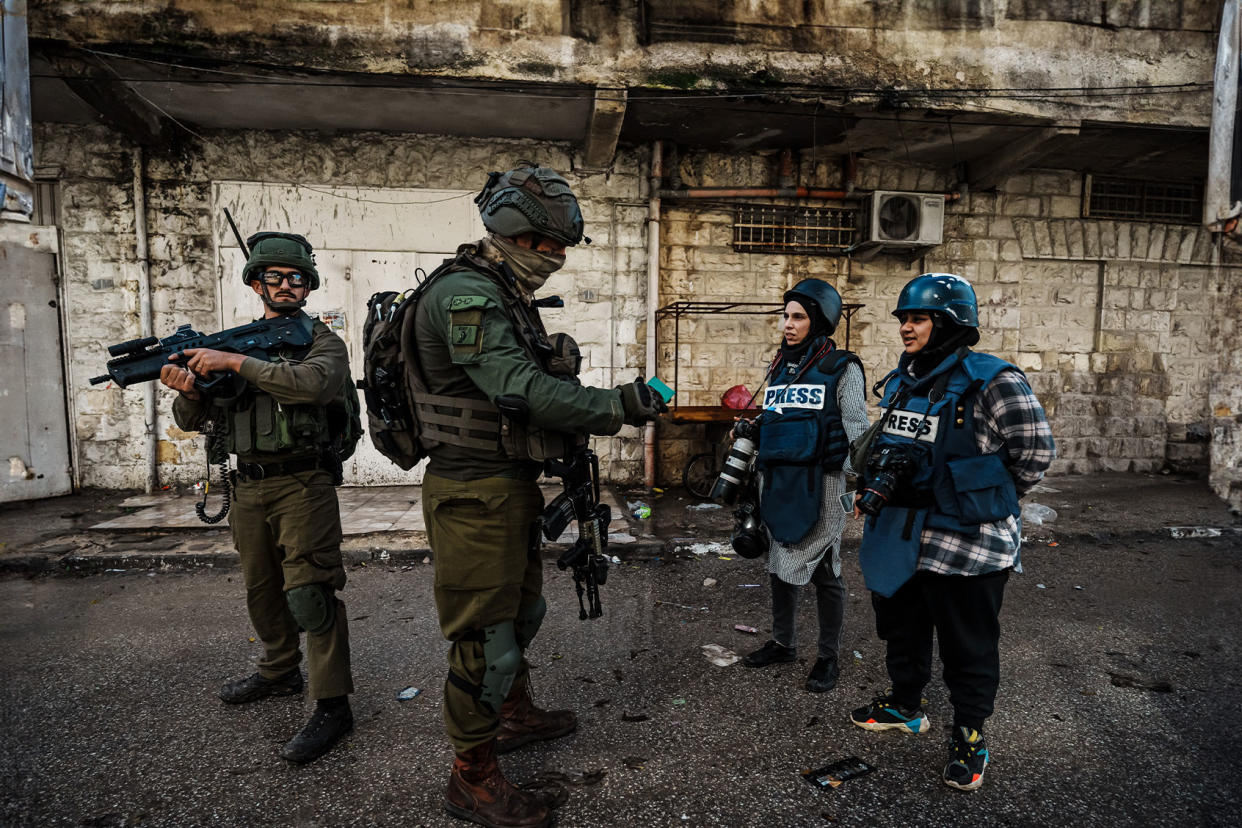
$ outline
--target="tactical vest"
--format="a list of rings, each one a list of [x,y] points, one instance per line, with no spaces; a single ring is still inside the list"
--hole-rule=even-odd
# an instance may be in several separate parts
[[[782,544],[801,541],[817,522],[823,493],[823,474],[842,471],[849,447],[837,399],[837,386],[848,363],[861,364],[853,353],[833,349],[801,370],[780,362],[776,367],[777,375],[770,380],[763,397],[757,467],[763,474],[761,516],[773,538]],[[806,358],[811,360],[816,348],[814,343]]]
[[[337,419],[350,416],[344,395],[353,395],[353,425],[342,423],[333,428],[329,406],[281,403],[252,384],[246,383],[243,391],[236,397],[215,399],[212,404],[217,408],[216,421],[224,426],[218,434],[220,445],[226,452],[244,457],[266,454],[309,455],[320,454],[339,436],[350,445],[338,448],[346,458],[352,451],[361,430],[356,423],[357,414],[356,392],[348,375],[342,385],[342,391]],[[269,360],[275,362],[290,362],[303,360],[311,349],[307,348],[283,349],[268,355]],[[301,318],[307,327],[313,329],[315,319],[305,316]]]
[[[429,393],[418,368],[408,379],[411,386],[415,417],[420,429],[419,440],[427,451],[438,445],[451,445],[491,452],[501,449],[508,459],[540,461],[563,458],[569,448],[582,438],[572,433],[537,428],[519,423],[501,415],[499,409],[484,397],[465,397]],[[448,260],[428,277],[428,281],[452,273],[464,271],[475,272],[494,282],[501,290],[504,313],[511,323],[525,352],[540,369],[564,380],[576,382],[580,361],[577,344],[567,334],[556,334],[555,343],[550,340],[536,308],[527,303],[517,291],[512,277],[501,264],[495,264],[478,255],[476,245],[460,246],[454,259]],[[414,353],[408,364],[418,366],[419,355]]]
[[[893,493],[892,499],[874,516],[866,520],[859,556],[868,588],[888,597],[916,572],[922,528],[929,527],[971,536],[978,536],[981,525],[1021,514],[1016,489],[1002,453],[980,453],[974,429],[974,397],[1003,370],[1020,370],[995,356],[963,349],[945,359],[932,373],[917,380],[899,369],[888,376],[881,404],[884,419],[871,450],[872,459],[885,448],[904,453],[913,460],[915,471]]]

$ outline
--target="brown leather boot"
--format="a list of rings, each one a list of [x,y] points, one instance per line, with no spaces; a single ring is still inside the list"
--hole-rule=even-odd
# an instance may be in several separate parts
[[[567,735],[575,731],[577,726],[576,714],[570,710],[547,711],[536,707],[531,696],[528,683],[511,692],[502,705],[500,723],[496,741],[496,752],[503,753],[513,750],[530,742],[554,739]]]
[[[445,809],[450,815],[492,828],[544,828],[552,823],[550,812],[535,798],[512,785],[500,771],[496,758],[495,740],[458,754],[454,762],[445,796]]]

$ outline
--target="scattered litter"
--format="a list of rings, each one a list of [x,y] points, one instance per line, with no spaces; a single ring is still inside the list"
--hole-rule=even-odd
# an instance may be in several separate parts
[[[559,653],[552,653],[550,657],[554,660],[561,660],[563,657],[563,655]]]
[[[1028,493],[1060,493],[1061,490],[1047,485],[1042,482],[1031,487],[1028,491]]]
[[[697,555],[718,554],[728,548],[722,543],[714,542],[708,543],[694,543],[683,546],[679,545],[674,547],[674,552],[689,552]]]
[[[627,502],[627,507],[635,518],[644,519],[650,518],[652,513],[651,509],[648,505],[641,501]]]
[[[712,578],[705,578],[702,585],[706,588],[710,588],[715,587],[718,583],[716,579]]]
[[[1172,526],[1167,528],[1172,538],[1177,539],[1189,538],[1218,537],[1222,536],[1222,529],[1217,527],[1203,526]]]
[[[677,706],[686,704],[686,699],[682,698],[674,699],[672,703],[673,705]]]
[[[402,701],[407,701],[413,699],[422,693],[421,689],[412,686],[408,686],[397,693],[396,696],[397,700]]]
[[[609,556],[610,562],[615,565],[621,565],[621,559],[617,556]]]
[[[1040,583],[1035,586],[1039,589],[1046,589],[1046,585],[1041,583]]]
[[[253,636],[252,636],[248,638],[248,640],[250,643],[254,643],[256,640],[257,639]]]
[[[431,560],[430,556],[425,556],[423,559],[423,564],[430,564]]]
[[[731,557],[722,555],[717,557],[721,560],[727,561],[731,561],[734,559]]]
[[[855,756],[851,756],[832,763],[816,770],[810,770],[802,772],[802,777],[809,783],[818,788],[836,788],[846,781],[866,774],[875,770],[874,767]]]
[[[861,661],[863,657],[859,650],[854,650],[853,653],[854,658]]]
[[[750,634],[758,634],[758,629],[751,626],[744,625],[740,624],[735,624],[733,629],[742,632]]]
[[[636,757],[632,756],[623,758],[623,763],[627,769],[638,770],[643,770],[647,759],[643,757]]]
[[[686,509],[698,511],[707,510],[714,510],[722,508],[721,504],[710,502],[703,502],[687,506]]]
[[[1058,514],[1054,509],[1034,502],[1028,502],[1022,506],[1021,513],[1021,518],[1024,525],[1035,526],[1052,523],[1057,519]]]
[[[741,657],[732,651],[717,644],[706,644],[701,646],[704,656],[716,666],[725,667],[729,666],[741,660]]]
[[[623,713],[620,719],[624,722],[643,722],[649,719],[648,715],[642,714],[633,714]]]
[[[623,543],[632,543],[636,541],[636,537],[628,533],[616,532],[618,533],[609,533],[608,538],[610,542]]]
[[[1076,590],[1084,590],[1084,587],[1080,585],[1075,585],[1074,588]]]
[[[761,586],[761,584],[740,584],[738,588],[756,588]]]
[[[1048,543],[1049,548],[1050,547],[1058,547],[1059,543],[1055,541],[1053,541]]]
[[[684,609],[698,611],[708,611],[708,607],[705,606],[697,607],[659,600],[653,602],[656,605],[664,605]]]
[[[654,488],[652,490],[655,494],[660,495],[664,494],[664,489],[656,487],[652,487]]]
[[[121,573],[126,571],[125,569],[113,568],[111,569],[105,569],[104,572],[107,573]]]

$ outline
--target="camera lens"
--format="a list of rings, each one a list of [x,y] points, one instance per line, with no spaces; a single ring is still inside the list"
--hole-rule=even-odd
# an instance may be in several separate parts
[[[739,436],[733,444],[711,493],[711,498],[729,504],[736,503],[740,491],[750,476],[753,462],[756,452],[756,446],[751,438]]]

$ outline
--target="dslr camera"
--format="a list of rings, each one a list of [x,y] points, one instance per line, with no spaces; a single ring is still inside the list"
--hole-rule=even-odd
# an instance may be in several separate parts
[[[907,446],[882,446],[869,457],[865,470],[866,481],[857,504],[861,512],[870,515],[876,515],[893,497],[894,493],[913,477],[918,468],[918,464]]]
[[[758,448],[757,444],[759,428],[755,423],[745,420],[739,420],[734,428],[735,439],[725,460],[721,471],[711,493],[711,499],[731,505],[737,503],[739,495],[749,482],[753,473]]]

